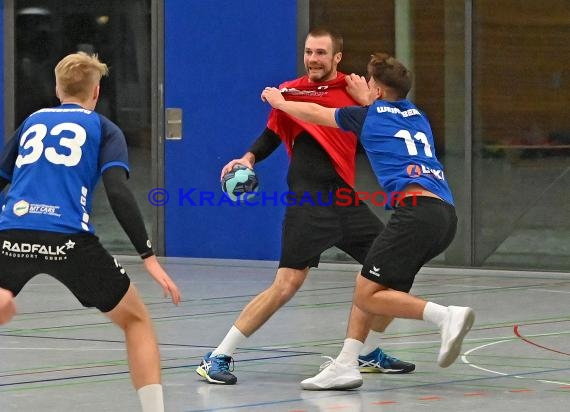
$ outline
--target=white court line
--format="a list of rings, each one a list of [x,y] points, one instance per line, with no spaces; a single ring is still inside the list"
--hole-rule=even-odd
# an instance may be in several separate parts
[[[558,336],[570,334],[570,331],[562,331],[558,332],[540,333],[534,334],[524,335],[525,338],[537,337],[552,336]],[[533,326],[536,324],[529,323],[528,324],[524,324],[524,326]]]
[[[494,284],[490,284],[488,285],[469,285],[470,290],[471,289],[491,289],[494,291],[497,287],[498,286]],[[466,284],[461,284],[445,283],[445,286],[459,287],[464,288]],[[517,287],[524,288],[524,286],[515,286]],[[464,291],[467,293],[470,291]]]
[[[477,350],[493,345],[511,341],[515,340],[514,338],[512,339],[506,339],[485,344],[474,348],[464,353],[461,357],[462,362],[474,368],[491,373],[500,375],[505,376],[510,374],[505,373],[484,368],[474,364],[470,362],[467,358],[468,355]]]
[[[570,291],[556,290],[544,289],[534,288],[530,288],[529,291],[541,291],[546,292],[557,293],[570,294]]]
[[[394,342],[382,341],[382,346],[392,346],[414,344],[428,344],[441,343],[440,339],[435,340],[410,341]],[[494,341],[491,343],[495,343],[496,339],[514,340],[516,338],[512,338],[512,334],[508,336],[500,337],[478,338],[474,338],[464,339],[463,342],[471,342]],[[531,335],[534,336],[539,336],[537,335]],[[559,332],[555,334],[560,334]],[[551,334],[546,334],[549,335]]]
[[[481,345],[470,350],[465,352],[461,357],[462,362],[473,368],[477,369],[491,373],[496,374],[503,376],[509,376],[510,374],[497,371],[485,368],[472,363],[467,359],[468,355],[480,349],[497,344],[513,341],[518,339],[516,338],[511,339],[506,339]],[[541,379],[536,379],[523,376],[513,375],[512,377],[520,379],[534,380],[538,382],[546,383],[550,383],[560,385],[570,385],[570,383],[566,382],[553,381]]]
[[[539,291],[559,293],[570,294],[570,291],[558,290],[554,290],[543,288],[528,287],[528,286],[521,285],[519,286],[509,287],[508,286],[509,290],[513,290],[524,289],[528,291]],[[497,287],[496,285],[468,285],[472,289],[490,289],[494,291]],[[465,287],[465,284],[460,284],[446,283],[445,286],[458,287]]]
[[[341,346],[342,341],[332,341],[330,342],[323,342],[315,345],[305,344],[301,346],[298,344],[271,346],[264,346],[260,348],[263,350],[279,350],[277,349],[297,350],[302,351],[301,347],[310,347],[314,346],[323,347],[333,345]],[[399,346],[413,345],[440,344],[442,340],[438,339],[436,340],[423,340],[419,341],[417,340],[399,341],[395,342],[386,340],[382,341],[382,347]],[[513,340],[511,335],[507,336],[501,337],[475,338],[464,339],[464,342],[471,342],[494,341],[497,339],[506,339]],[[386,338],[397,339],[398,337],[391,336]],[[250,348],[251,350],[255,350],[255,348]],[[434,331],[433,334],[438,333]]]

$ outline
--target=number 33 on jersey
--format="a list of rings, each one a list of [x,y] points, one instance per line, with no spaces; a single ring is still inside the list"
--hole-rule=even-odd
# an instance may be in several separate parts
[[[23,228],[60,232],[81,231],[93,233],[93,228],[89,221],[93,192],[101,174],[106,168],[116,166],[125,168],[128,172],[128,156],[125,138],[119,127],[105,117],[95,112],[84,109],[74,104],[65,104],[58,107],[39,110],[28,117],[16,131],[8,143],[4,156],[0,161],[0,176],[11,181],[12,185],[0,217],[0,229]],[[49,178],[58,174],[58,180]]]

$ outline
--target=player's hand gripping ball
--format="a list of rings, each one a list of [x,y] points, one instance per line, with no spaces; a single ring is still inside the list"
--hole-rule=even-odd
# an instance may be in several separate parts
[[[249,199],[254,196],[259,192],[259,182],[257,176],[254,171],[240,164],[236,164],[231,171],[224,175],[221,181],[222,190],[233,202]]]

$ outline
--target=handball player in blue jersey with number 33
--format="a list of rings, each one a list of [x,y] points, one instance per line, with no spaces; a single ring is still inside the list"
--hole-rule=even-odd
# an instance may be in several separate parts
[[[132,193],[126,184],[129,172],[126,140],[122,131],[110,120],[94,111],[100,93],[100,80],[109,70],[95,55],[78,52],[65,57],[55,66],[56,93],[62,105],[36,111],[25,120],[7,143],[0,158],[0,190],[10,184],[0,217],[0,287],[16,296],[36,274],[47,273],[65,285],[83,306],[97,308],[122,329],[125,335],[131,378],[139,396],[143,412],[164,412],[159,352],[150,317],[143,302],[123,268],[103,247],[95,235],[90,216],[95,186],[101,176],[113,212],[143,260],[144,267],[176,305],[180,299],[178,288],[161,266],[155,256],[138,206]],[[11,304],[6,311],[13,311]]]

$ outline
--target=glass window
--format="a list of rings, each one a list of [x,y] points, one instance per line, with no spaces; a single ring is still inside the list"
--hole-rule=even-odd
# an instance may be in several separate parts
[[[473,126],[474,146],[474,228],[475,264],[489,266],[555,269],[567,269],[570,265],[570,117],[568,107],[570,99],[570,8],[567,0],[550,0],[547,8],[541,2],[500,2],[489,0],[476,0],[474,4],[474,122]]]
[[[15,57],[14,61],[15,79],[15,120],[16,126],[31,113],[40,108],[60,104],[55,96],[54,68],[58,61],[67,54],[77,51],[96,53],[110,68],[110,77],[101,79],[101,94],[96,110],[118,124],[124,132],[128,143],[131,172],[130,186],[138,200],[149,228],[155,213],[146,199],[151,183],[151,147],[150,86],[151,82],[150,65],[150,0],[127,0],[119,2],[111,0],[87,1],[43,0],[15,0]],[[102,241],[112,252],[130,254],[136,253],[112,214],[101,185],[99,186],[93,209],[93,223]]]
[[[465,188],[463,183],[465,162],[464,111],[464,9],[463,3],[437,0],[427,2],[403,0],[394,1],[358,0],[348,2],[343,0],[311,0],[309,4],[309,27],[324,25],[333,27],[344,36],[344,53],[339,68],[343,72],[365,74],[370,54],[374,51],[383,51],[394,55],[405,63],[414,74],[414,85],[408,97],[425,112],[430,120],[436,141],[436,152],[446,169],[446,173],[454,194],[460,218],[458,233],[454,241],[445,253],[434,259],[432,263],[450,265],[465,265],[465,232],[463,225]],[[357,189],[374,192],[380,188],[364,154],[361,149],[358,154]],[[323,255],[323,260],[350,260],[349,256],[334,247]],[[369,205],[384,223],[389,219],[391,213],[378,206]]]

